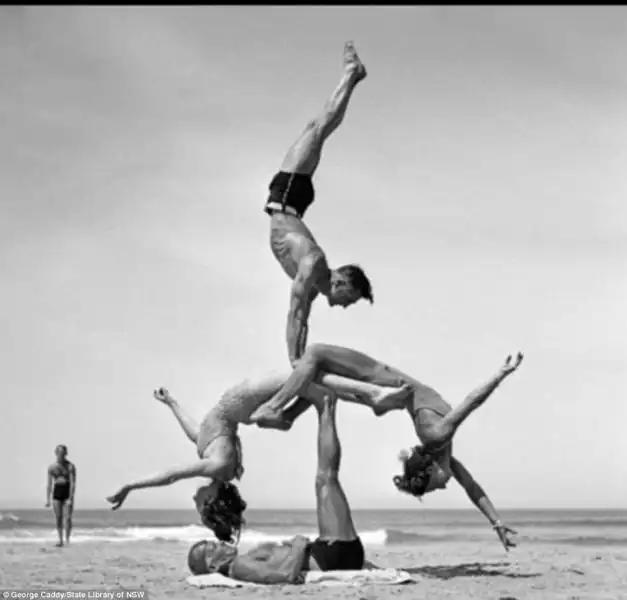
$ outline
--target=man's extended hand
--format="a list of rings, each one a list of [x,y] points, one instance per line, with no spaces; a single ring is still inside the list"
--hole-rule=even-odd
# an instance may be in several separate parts
[[[506,550],[507,552],[511,548],[515,548],[517,545],[513,540],[511,536],[517,535],[517,531],[516,531],[505,525],[498,523],[500,524],[495,525],[494,528],[501,542]]]

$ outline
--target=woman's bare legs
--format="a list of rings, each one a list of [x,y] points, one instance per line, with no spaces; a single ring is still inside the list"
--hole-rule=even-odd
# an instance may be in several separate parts
[[[352,42],[347,42],[344,51],[344,73],[340,82],[330,98],[326,103],[322,112],[314,119],[308,123],[305,129],[288,151],[282,163],[281,170],[285,172],[313,175],[320,161],[323,144],[341,123],[344,118],[348,104],[356,85],[366,77],[366,71],[356,52]]]
[[[359,402],[359,397],[368,392],[372,393],[372,386],[385,389],[381,386],[389,386],[387,398],[379,397],[382,408],[386,405],[402,409],[413,391],[411,387],[405,384],[403,380],[386,365],[360,352],[343,347],[321,344],[314,344],[308,347],[285,384],[273,397],[258,410],[258,416],[270,420],[281,418],[279,414],[295,396],[302,395],[308,385],[314,382],[319,375],[324,376],[319,381],[331,388],[341,385],[342,391],[337,393],[343,397],[343,391],[355,397],[357,402],[368,405],[366,402]],[[339,376],[339,379],[325,381],[324,377]]]
[[[310,396],[317,393],[315,389],[322,386],[330,390],[342,399],[346,401],[366,406],[372,409],[376,416],[380,416],[392,410],[404,409],[414,390],[409,384],[398,387],[385,387],[325,372],[319,373],[320,364],[317,358],[304,362],[307,356],[316,356],[321,345],[312,345],[307,351],[285,385],[266,403],[257,409],[249,419],[264,428],[289,429],[297,417],[307,410]],[[294,397],[299,398],[290,408],[268,409],[268,405],[277,399],[283,401],[283,395],[286,399],[283,408],[287,406]],[[307,366],[306,373],[298,373],[298,380],[294,375],[301,365]],[[286,387],[296,381],[303,384],[298,383],[285,392]]]
[[[162,387],[153,392],[154,398],[169,407],[185,434],[192,443],[196,444],[197,442],[199,431],[199,426],[197,422],[183,410],[177,401],[171,396],[166,388]]]

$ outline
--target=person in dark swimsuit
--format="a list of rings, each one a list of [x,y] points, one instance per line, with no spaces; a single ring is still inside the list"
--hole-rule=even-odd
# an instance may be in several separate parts
[[[319,536],[312,541],[301,535],[283,543],[265,543],[244,554],[238,554],[237,548],[228,542],[203,540],[194,544],[188,553],[188,566],[193,574],[202,574],[218,572],[241,581],[270,584],[289,583],[303,583],[306,571],[357,570],[370,566],[365,560],[364,548],[354,525],[350,508],[338,477],[341,454],[341,449],[336,426],[337,395],[324,387],[317,386],[317,392],[310,397],[318,412],[318,439],[317,443],[318,465],[315,483],[318,528]]]
[[[341,81],[319,116],[310,121],[286,155],[280,170],[274,177],[269,186],[269,195],[264,209],[271,217],[270,245],[274,255],[287,275],[293,280],[287,326],[287,342],[289,359],[293,364],[300,358],[306,346],[308,319],[312,303],[319,294],[326,296],[330,306],[348,307],[363,298],[373,303],[372,286],[361,268],[355,265],[346,265],[333,270],[329,268],[325,254],[303,221],[304,214],[314,200],[312,177],[319,163],[324,143],[342,122],[351,96],[357,84],[366,77],[366,70],[359,58],[352,43],[347,42],[344,51],[344,72]]]
[[[391,367],[355,350],[326,344],[313,344],[307,348],[291,376],[272,400],[265,405],[257,420],[259,425],[268,427],[277,421],[288,427],[284,422],[288,413],[291,420],[309,407],[299,400],[281,413],[273,413],[268,416],[267,406],[272,402],[285,406],[314,380],[322,375],[332,374],[376,385],[394,387],[404,384],[413,388],[413,393],[399,401],[397,408],[405,408],[409,414],[422,446],[416,446],[402,455],[403,474],[394,478],[394,483],[398,490],[420,498],[428,492],[444,488],[451,477],[455,478],[465,490],[469,498],[491,523],[506,550],[515,545],[510,536],[517,532],[502,524],[494,507],[484,491],[459,460],[452,456],[452,440],[457,429],[478,407],[482,405],[503,380],[518,369],[524,357],[520,352],[513,362],[510,356],[493,376],[485,383],[469,394],[461,404],[453,408],[445,401],[437,391],[395,368]]]
[[[56,546],[61,547],[65,544],[63,534],[65,528],[65,540],[69,545],[72,528],[72,519],[74,504],[74,498],[76,486],[76,469],[74,464],[67,459],[67,447],[63,445],[58,445],[55,450],[56,460],[48,469],[46,500],[46,507],[50,507],[51,499],[55,516],[59,541]]]

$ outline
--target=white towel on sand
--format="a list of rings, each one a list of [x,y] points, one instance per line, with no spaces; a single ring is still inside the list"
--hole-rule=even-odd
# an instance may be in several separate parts
[[[310,571],[306,573],[305,584],[311,584],[327,586],[336,585],[343,585],[356,586],[376,584],[393,585],[416,582],[408,572],[392,569],[364,569],[366,570],[338,571]],[[187,578],[188,584],[201,589],[211,587],[266,587],[259,584],[239,581],[217,573],[192,576]]]

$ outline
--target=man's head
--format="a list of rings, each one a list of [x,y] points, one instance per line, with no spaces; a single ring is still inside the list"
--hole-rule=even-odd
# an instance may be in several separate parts
[[[195,503],[203,524],[213,531],[218,540],[226,542],[232,542],[236,541],[245,522],[243,515],[247,505],[240,495],[237,487],[233,484],[213,481],[210,485],[199,488],[194,498]]]
[[[373,304],[374,300],[371,283],[368,278],[360,267],[355,265],[346,265],[331,271],[330,288],[327,297],[330,306],[342,306],[346,308],[363,298]]]
[[[228,575],[228,570],[230,565],[237,555],[237,547],[223,542],[215,542],[206,540],[202,540],[192,545],[188,554],[188,566],[193,575],[198,575],[218,572],[224,575]]]
[[[55,449],[55,453],[57,460],[62,461],[66,459],[68,450],[67,451],[67,446],[60,444]]]
[[[432,491],[445,488],[447,483],[451,476],[450,471],[442,468],[436,459],[435,454],[426,450],[421,446],[414,446],[410,452],[401,456],[401,461],[403,465],[403,474],[393,477],[394,484],[399,491],[421,498],[425,494]]]

